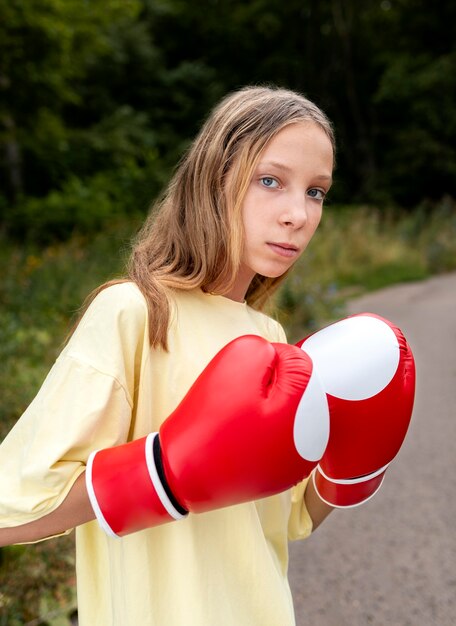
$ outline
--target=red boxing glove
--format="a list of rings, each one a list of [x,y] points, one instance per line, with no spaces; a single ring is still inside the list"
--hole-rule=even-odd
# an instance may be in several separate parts
[[[337,322],[303,340],[298,345],[309,354],[318,372],[327,395],[330,412],[330,435],[327,448],[313,475],[315,488],[321,499],[333,506],[343,508],[359,505],[373,496],[380,487],[387,467],[398,452],[404,440],[412,414],[415,386],[415,369],[413,355],[401,331],[387,320],[371,313],[362,313]]]
[[[189,512],[198,513],[269,496],[287,489],[309,475],[323,454],[328,441],[329,417],[326,395],[313,369],[312,361],[305,352],[287,344],[272,344],[258,336],[245,336],[232,341],[217,354],[198,378],[175,410],[163,423],[159,432],[129,443],[92,453],[87,466],[86,482],[91,502],[99,522],[108,534],[118,536],[181,518]]]

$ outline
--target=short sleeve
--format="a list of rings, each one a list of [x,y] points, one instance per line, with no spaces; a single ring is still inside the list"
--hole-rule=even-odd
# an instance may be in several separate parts
[[[301,482],[291,489],[291,508],[288,523],[288,540],[294,540],[303,539],[309,536],[312,532],[313,522],[307,510],[304,498],[305,489],[307,485],[308,479],[306,479]],[[268,336],[270,340],[280,343],[288,343],[285,331],[281,324],[273,319],[267,318],[269,323],[268,332]]]
[[[311,534],[313,525],[312,520],[308,512],[305,504],[304,495],[308,480],[309,479],[305,479],[290,490],[291,492],[291,508],[288,520],[288,540],[294,540],[303,539],[307,537]],[[271,326],[269,333],[270,340],[280,343],[288,343],[285,331],[281,324],[275,320],[269,318]]]
[[[147,338],[147,315],[140,295],[132,284],[108,288],[97,297],[86,312],[73,336],[55,363],[35,398],[0,446],[0,526],[9,527],[29,522],[55,510],[62,502],[77,478],[84,470],[87,459],[91,451],[125,442],[128,437],[132,416],[133,400]]]
[[[306,478],[291,489],[291,509],[288,526],[288,537],[290,541],[307,538],[312,533],[313,523],[305,504],[304,495],[309,478]]]
[[[283,343],[287,343],[287,339],[285,331],[283,327],[278,320],[270,316],[258,311],[255,311],[257,325],[262,331],[262,335],[267,339],[272,342]]]
[[[275,341],[282,343],[288,343],[285,331],[282,326],[281,324],[277,323],[277,340]]]

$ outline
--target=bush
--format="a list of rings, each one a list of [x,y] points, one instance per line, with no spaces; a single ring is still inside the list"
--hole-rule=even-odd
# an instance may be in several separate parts
[[[74,564],[74,544],[71,535],[38,544],[26,546],[22,545],[3,548],[0,551],[0,626],[20,626],[30,622],[36,624],[52,623],[44,620],[69,616],[76,606]],[[69,624],[69,618],[58,622]]]
[[[155,153],[151,149],[146,167],[140,167],[134,159],[128,159],[119,170],[100,172],[87,180],[74,176],[65,181],[60,188],[52,191],[46,197],[23,197],[16,205],[5,210],[5,228],[9,236],[16,240],[25,240],[41,245],[67,240],[76,233],[94,235],[115,221],[128,217],[133,220],[143,217],[152,200],[159,192],[167,177],[167,172],[158,165]]]
[[[456,268],[456,203],[446,198],[437,207],[422,206],[414,213],[386,213],[372,207],[335,206],[325,210],[322,222],[308,249],[279,293],[277,299],[280,311],[279,318],[288,329],[291,339],[298,338],[304,328],[310,329],[343,315],[343,304],[347,298],[392,284],[422,279],[432,274]]]

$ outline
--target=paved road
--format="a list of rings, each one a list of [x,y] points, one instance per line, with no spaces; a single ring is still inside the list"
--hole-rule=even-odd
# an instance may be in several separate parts
[[[334,512],[308,540],[291,544],[290,576],[299,626],[456,626],[456,299],[456,273],[418,283],[392,287],[356,300],[350,304],[349,312],[372,311],[389,318],[402,328],[413,348],[417,364],[417,393],[414,414],[406,441],[387,474],[381,490],[374,499],[357,509]]]

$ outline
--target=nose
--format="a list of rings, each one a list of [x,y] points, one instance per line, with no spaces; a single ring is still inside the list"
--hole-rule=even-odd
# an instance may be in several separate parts
[[[306,202],[306,197],[300,194],[296,194],[293,196],[288,198],[281,215],[280,222],[285,226],[289,228],[298,229],[302,228],[308,222],[308,210]]]

